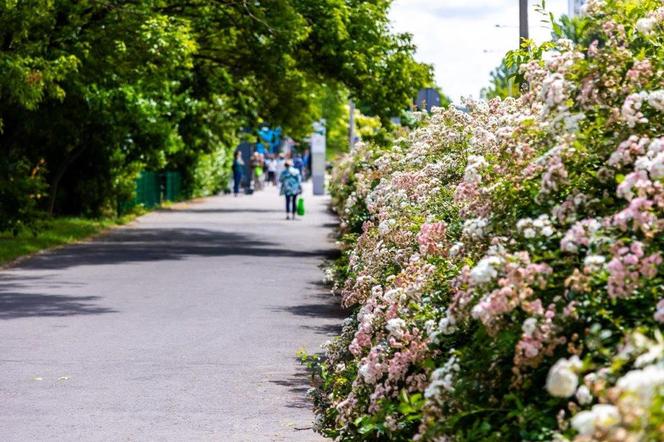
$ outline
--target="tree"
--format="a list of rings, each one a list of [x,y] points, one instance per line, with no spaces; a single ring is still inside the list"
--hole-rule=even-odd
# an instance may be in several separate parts
[[[266,2],[219,0],[58,0],[34,0],[30,2],[0,2],[0,146],[4,158],[26,167],[2,167],[5,182],[24,177],[35,169],[47,185],[34,204],[52,213],[112,214],[132,195],[135,177],[142,169],[182,171],[189,195],[218,191],[224,183],[226,166],[240,130],[266,121],[298,139],[305,136],[320,112],[321,97],[327,97],[326,113],[331,100],[352,96],[367,114],[379,116],[384,123],[408,106],[417,90],[431,81],[431,67],[413,61],[414,47],[408,35],[391,35],[387,19],[389,0],[277,0]]]

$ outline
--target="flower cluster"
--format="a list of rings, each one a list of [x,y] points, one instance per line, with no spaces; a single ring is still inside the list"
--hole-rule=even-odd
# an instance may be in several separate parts
[[[653,341],[637,332],[627,336],[610,365],[589,370],[577,359],[572,362],[562,358],[551,367],[547,380],[547,390],[554,396],[576,399],[568,403],[567,410],[561,409],[559,414],[574,413],[567,426],[563,424],[555,440],[567,440],[562,433],[569,432],[570,426],[574,433],[573,442],[588,442],[600,440],[636,441],[645,440],[660,440],[664,424],[661,420],[661,412],[664,399],[664,342],[661,333],[656,333],[656,337]],[[631,367],[622,374],[615,367]]]
[[[562,38],[532,53],[519,72],[528,83],[519,99],[465,102],[465,109],[437,109],[418,127],[388,149],[361,144],[337,164],[333,179],[333,204],[342,221],[343,258],[334,274],[343,302],[353,313],[340,334],[327,348],[327,357],[320,370],[315,404],[320,432],[341,440],[573,440],[577,442],[656,440],[664,431],[664,354],[660,332],[664,324],[663,265],[664,234],[664,83],[664,9],[658,1],[628,2],[589,0],[574,42]]]
[[[524,237],[529,239],[538,236],[551,237],[554,233],[554,229],[548,215],[546,214],[542,214],[536,219],[524,218],[518,221],[516,225],[517,229]]]

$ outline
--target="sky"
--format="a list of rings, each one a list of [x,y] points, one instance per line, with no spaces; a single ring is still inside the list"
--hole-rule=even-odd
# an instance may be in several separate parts
[[[479,97],[480,89],[489,83],[490,73],[500,62],[505,53],[518,45],[519,38],[518,19],[518,0],[394,0],[390,14],[392,24],[394,31],[411,33],[417,48],[416,57],[418,61],[433,64],[437,85],[457,104],[461,97]],[[540,21],[543,17],[535,12],[534,6],[540,0],[530,0],[529,25],[531,37],[540,43],[549,39],[550,31]],[[568,0],[546,0],[546,9],[557,16],[567,13]]]

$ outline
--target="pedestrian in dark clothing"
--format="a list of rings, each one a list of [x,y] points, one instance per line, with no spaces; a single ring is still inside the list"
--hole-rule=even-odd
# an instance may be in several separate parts
[[[297,154],[294,159],[293,164],[293,165],[299,172],[301,177],[305,176],[304,175],[304,162],[301,155]]]
[[[298,169],[292,166],[291,161],[286,161],[285,165],[285,169],[281,174],[279,180],[281,184],[281,188],[280,193],[285,196],[286,202],[286,219],[290,219],[291,214],[293,220],[295,219],[297,200],[298,195],[302,192],[301,185],[301,175]]]
[[[304,170],[303,178],[305,181],[308,180],[311,175],[311,155],[309,149],[305,149],[303,156]]]
[[[238,150],[236,152],[232,167],[234,186],[233,188],[234,196],[238,196],[239,192],[245,164],[242,158],[242,152]]]

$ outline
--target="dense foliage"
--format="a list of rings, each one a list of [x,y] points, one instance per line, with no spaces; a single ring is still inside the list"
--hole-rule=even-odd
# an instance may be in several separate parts
[[[320,104],[327,97],[354,97],[366,111],[386,121],[407,107],[418,88],[430,82],[430,67],[415,62],[409,35],[390,33],[386,19],[390,0],[281,0],[268,2],[181,0],[36,0],[28,2],[1,0],[0,9],[0,181],[3,185],[0,203],[0,230],[29,224],[38,208],[52,212],[92,214],[113,213],[122,202],[131,198],[135,178],[142,169],[182,171],[187,194],[198,195],[218,191],[224,184],[232,151],[241,128],[252,128],[265,121],[294,137],[304,137],[325,109]]]
[[[325,359],[310,359],[319,383],[314,391],[318,431],[341,440],[532,441],[657,441],[664,435],[664,267],[662,261],[664,214],[664,6],[656,0],[590,0],[574,43],[566,38],[545,46],[519,68],[527,86],[519,98],[467,103],[467,113],[453,108],[437,110],[422,126],[386,150],[363,144],[338,164],[334,178],[334,205],[342,220],[344,258],[329,272],[345,304],[354,311],[339,336],[327,344]]]

